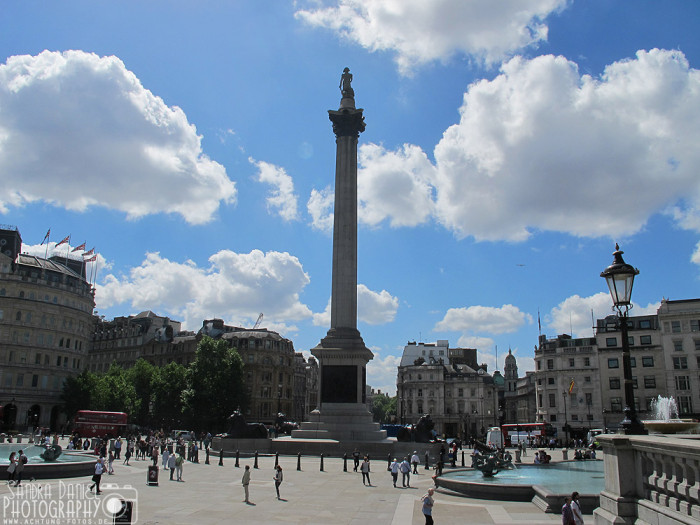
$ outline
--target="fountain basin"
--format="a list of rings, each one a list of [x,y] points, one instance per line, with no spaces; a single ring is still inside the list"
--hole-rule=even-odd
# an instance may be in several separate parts
[[[72,477],[87,476],[93,474],[96,457],[90,453],[66,450],[54,461],[45,461],[39,455],[45,451],[45,447],[31,444],[15,443],[9,444],[0,444],[0,471],[6,475],[6,468],[9,464],[9,456],[11,452],[17,452],[22,449],[28,459],[23,472],[23,479],[27,480],[32,478],[39,479],[50,479]]]
[[[700,422],[690,419],[671,419],[667,420],[643,420],[642,423],[650,432],[664,434],[688,433],[696,431],[700,428]]]

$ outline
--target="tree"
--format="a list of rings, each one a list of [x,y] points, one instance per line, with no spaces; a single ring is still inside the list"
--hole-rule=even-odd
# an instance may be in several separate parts
[[[153,365],[141,357],[134,365],[126,371],[127,380],[133,385],[135,392],[135,399],[138,400],[138,407],[135,406],[135,413],[132,415],[131,422],[143,426],[148,426],[151,422],[151,416],[150,409],[153,401],[152,390],[152,380],[158,369]]]
[[[165,367],[157,369],[152,378],[151,387],[153,403],[153,420],[157,427],[169,430],[182,429],[183,407],[182,395],[187,386],[187,367],[170,361]]]
[[[243,408],[247,402],[243,382],[243,361],[235,348],[231,348],[226,340],[215,340],[205,335],[198,345],[195,358],[187,371],[187,387],[183,392],[183,403],[191,425],[196,430],[220,431],[225,429],[227,417],[238,407]]]
[[[93,373],[85,370],[76,376],[68,377],[64,384],[61,396],[64,411],[69,419],[72,419],[75,414],[78,410],[88,410],[93,408],[95,394],[98,389],[99,377]]]
[[[95,394],[93,397],[92,409],[97,410],[126,412],[131,418],[140,411],[141,404],[141,400],[137,398],[135,386],[130,382],[128,374],[122,367],[113,362],[107,373],[100,377],[97,386]]]
[[[372,403],[372,412],[374,421],[385,423],[391,421],[396,414],[396,406],[397,400],[396,396],[390,397],[384,394],[379,394],[374,396]]]

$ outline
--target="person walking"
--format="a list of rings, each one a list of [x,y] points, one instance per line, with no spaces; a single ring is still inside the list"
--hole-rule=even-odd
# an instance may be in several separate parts
[[[399,468],[402,474],[402,487],[410,487],[410,479],[411,467],[407,457],[401,463]]]
[[[422,509],[425,519],[425,525],[433,525],[432,510],[434,503],[433,495],[434,493],[434,488],[429,488],[427,493],[423,496],[421,500],[423,504]]]
[[[368,486],[371,486],[370,475],[370,464],[369,460],[367,456],[365,456],[363,462],[360,467],[361,473],[362,473],[363,485],[365,485],[365,478]]]
[[[129,461],[131,457],[132,453],[132,449],[130,445],[128,443],[126,447],[125,458],[123,464],[127,465],[128,466],[129,465]]]
[[[571,498],[571,507],[574,519],[576,525],[584,525],[584,521],[581,507],[579,501],[579,494],[577,491],[573,491]]]
[[[246,464],[242,480],[242,484],[244,489],[245,497],[244,503],[250,503],[249,498],[249,486],[251,475],[250,470],[250,466]]]
[[[22,478],[24,467],[28,460],[27,456],[24,454],[23,450],[19,450],[17,457],[17,460],[15,470],[15,486],[20,486]]]
[[[571,497],[567,496],[564,503],[562,507],[562,525],[575,525],[575,522],[571,505]]]
[[[170,479],[172,482],[176,467],[176,457],[175,453],[169,455],[168,461],[168,465],[170,472]]]
[[[276,471],[274,477],[276,493],[277,493],[277,499],[279,500],[281,499],[280,494],[279,488],[281,484],[283,481],[283,473],[281,465],[278,464],[276,467]]]
[[[163,468],[168,471],[169,465],[169,452],[167,447],[164,447],[163,450],[162,456],[162,460]]]
[[[354,465],[353,471],[356,472],[358,471],[360,454],[358,449],[356,447],[355,449],[352,455],[353,455]]]
[[[176,458],[175,464],[176,468],[177,480],[179,482],[185,481],[182,479],[183,467],[184,459],[182,455],[178,454]]]
[[[92,477],[93,484],[89,488],[90,492],[96,487],[96,494],[101,494],[100,487],[101,477],[104,471],[104,457],[100,456],[96,462],[95,465],[94,473]]]
[[[9,457],[9,465],[7,469],[8,475],[8,484],[10,484],[14,481],[15,477],[15,472],[17,464],[16,454],[13,450]]]
[[[108,470],[107,468],[108,475],[112,475],[114,474],[113,463],[115,459],[115,454],[114,452],[110,450],[108,460]]]
[[[413,474],[418,474],[418,465],[420,461],[420,460],[416,450],[414,452],[411,458],[411,463],[413,466]]]
[[[398,479],[399,467],[399,463],[395,457],[394,459],[390,466],[391,473],[393,481],[393,486],[396,487],[397,479]]]

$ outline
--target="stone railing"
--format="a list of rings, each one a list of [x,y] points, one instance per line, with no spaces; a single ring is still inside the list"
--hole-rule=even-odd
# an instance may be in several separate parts
[[[605,465],[605,489],[600,496],[600,507],[594,511],[595,525],[628,524],[642,525],[675,524],[690,525],[700,523],[700,436],[686,435],[682,437],[659,434],[646,436],[602,435],[597,439],[603,445]]]

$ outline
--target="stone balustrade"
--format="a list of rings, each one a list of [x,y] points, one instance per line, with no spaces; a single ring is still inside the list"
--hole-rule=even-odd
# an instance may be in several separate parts
[[[605,454],[605,489],[600,496],[600,507],[594,511],[594,524],[599,525],[621,524],[654,525],[696,524],[700,522],[700,436],[690,435],[663,435],[655,434],[646,436],[602,435],[598,437]]]

